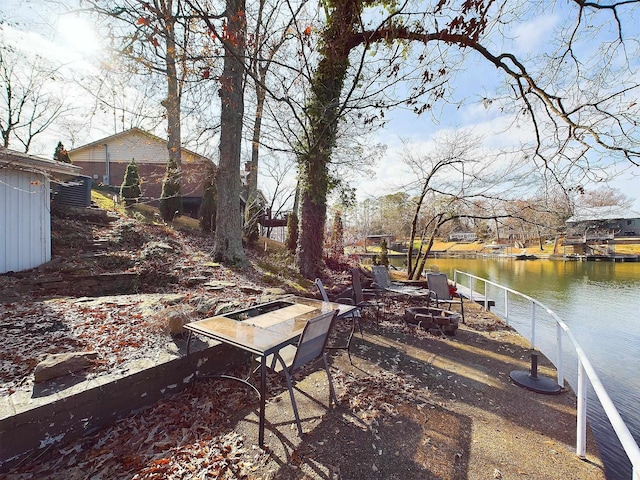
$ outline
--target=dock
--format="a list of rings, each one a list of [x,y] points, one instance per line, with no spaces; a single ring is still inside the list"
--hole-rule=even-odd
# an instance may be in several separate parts
[[[458,294],[467,299],[483,306],[484,308],[485,304],[488,311],[491,307],[495,305],[495,300],[491,299],[487,299],[484,295],[474,291],[472,291],[467,287],[460,284],[456,284]]]

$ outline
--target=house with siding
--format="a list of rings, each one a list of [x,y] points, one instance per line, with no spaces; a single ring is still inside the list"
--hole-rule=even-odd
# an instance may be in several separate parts
[[[607,236],[612,238],[621,237],[640,237],[640,213],[634,211],[629,209],[615,206],[604,206],[600,207],[584,207],[576,210],[575,214],[566,221],[568,236],[582,236],[586,238]]]
[[[12,271],[21,271],[36,267],[51,260],[51,183],[63,184],[78,176],[80,167],[65,163],[29,155],[0,147],[0,274]]]
[[[83,175],[90,176],[95,184],[100,184],[118,189],[123,181],[127,165],[135,158],[142,182],[142,192],[143,200],[157,206],[161,195],[163,179],[168,158],[167,141],[137,128],[132,129],[104,138],[71,150],[68,153],[73,164],[82,168]],[[182,179],[182,195],[185,212],[193,216],[197,215],[203,193],[203,185],[208,165],[213,162],[208,158],[184,148],[181,155]]]

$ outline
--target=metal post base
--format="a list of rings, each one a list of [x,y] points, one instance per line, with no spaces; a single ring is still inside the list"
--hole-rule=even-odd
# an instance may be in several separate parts
[[[510,375],[511,380],[517,385],[532,391],[539,393],[551,395],[561,393],[561,388],[554,379],[546,377],[539,377],[537,374],[537,353],[531,353],[531,369],[529,372],[520,370],[512,371]]]

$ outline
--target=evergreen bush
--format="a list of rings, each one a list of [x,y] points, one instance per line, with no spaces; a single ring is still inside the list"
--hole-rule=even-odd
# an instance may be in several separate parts
[[[199,223],[201,231],[205,233],[209,233],[215,231],[216,225],[217,195],[217,191],[215,173],[215,169],[212,162],[208,167],[203,190],[203,197],[199,215]]]
[[[333,227],[330,242],[330,255],[337,259],[344,255],[344,230],[341,213],[339,210],[334,213]]]
[[[135,163],[135,159],[133,159],[127,166],[123,181],[120,190],[120,199],[128,206],[138,201],[142,194],[141,187],[141,181],[137,164]]]
[[[380,243],[380,249],[379,264],[384,266],[388,269],[389,265],[388,254],[388,245],[386,239],[383,238]]]
[[[160,201],[160,214],[163,220],[167,221],[171,221],[177,216],[181,215],[183,211],[181,192],[181,173],[179,168],[174,159],[169,159],[164,176],[161,196]]]
[[[56,147],[53,158],[56,161],[67,163],[71,164],[72,163],[67,151],[62,143],[63,142],[59,142]]]

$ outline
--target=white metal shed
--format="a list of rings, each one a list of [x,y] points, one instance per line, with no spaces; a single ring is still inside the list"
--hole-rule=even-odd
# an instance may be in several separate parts
[[[12,271],[20,271],[36,267],[51,260],[50,186],[51,182],[60,182],[78,175],[81,169],[73,165],[37,157],[0,147],[0,274]]]

